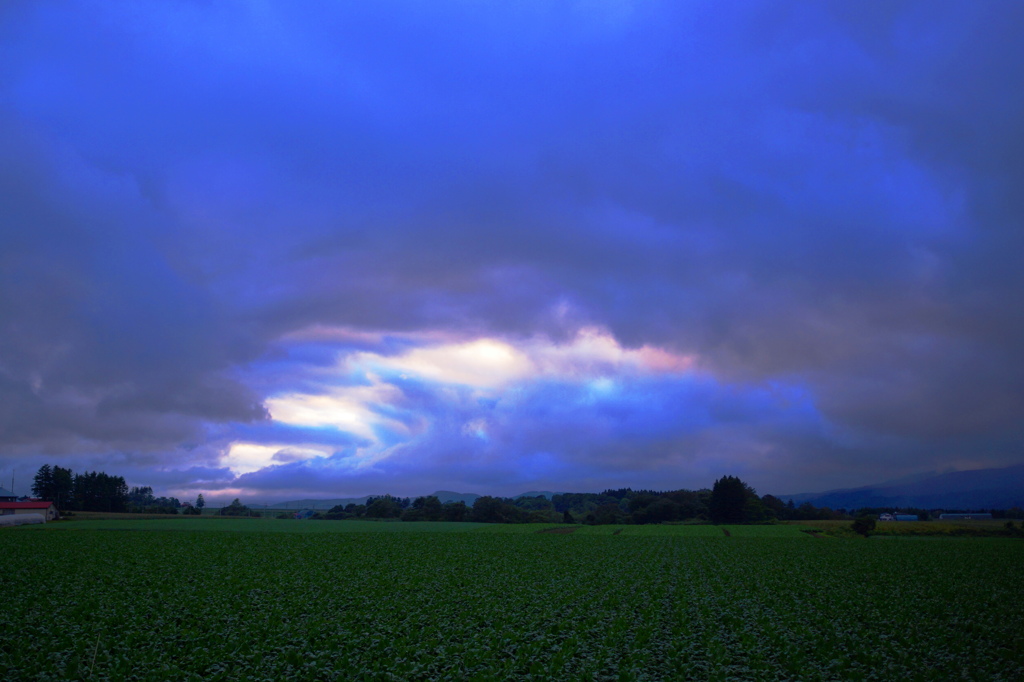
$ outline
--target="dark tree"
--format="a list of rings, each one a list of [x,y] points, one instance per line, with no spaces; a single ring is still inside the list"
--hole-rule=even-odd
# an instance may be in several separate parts
[[[239,498],[235,498],[230,505],[221,508],[218,512],[219,515],[226,516],[249,516],[253,514],[249,507],[241,503]]]
[[[648,505],[637,511],[632,515],[633,523],[640,524],[655,524],[679,520],[681,515],[681,506],[665,497],[661,497],[656,499]]]
[[[74,475],[71,469],[55,466],[53,469],[53,500],[58,508],[62,510],[68,508],[72,500]]]
[[[374,499],[367,507],[365,515],[370,518],[396,518],[400,516],[402,512],[402,508],[400,502],[396,499],[389,496],[385,496]]]
[[[758,499],[752,488],[736,476],[724,476],[716,481],[712,489],[711,498],[708,506],[711,520],[717,523],[743,523],[747,521],[748,501],[751,497]]]
[[[470,516],[472,511],[463,500],[451,501],[445,502],[442,506],[442,517],[444,521],[454,521],[459,522],[467,520]]]
[[[146,486],[142,487],[134,486],[129,490],[128,499],[130,511],[137,512],[145,511],[148,508],[154,506],[154,499],[152,487]]]
[[[432,495],[423,498],[422,512],[426,521],[441,521],[443,514],[442,504],[437,496]]]
[[[597,507],[592,513],[587,515],[588,522],[597,525],[621,524],[627,522],[627,517],[618,503],[608,503]]]
[[[483,496],[474,501],[472,509],[472,521],[488,523],[525,523],[530,521],[530,513],[517,507],[506,500],[489,496]]]
[[[851,525],[852,530],[866,538],[876,527],[876,519],[872,516],[861,516],[854,521]]]
[[[33,482],[31,490],[34,496],[45,500],[49,500],[53,498],[54,478],[52,469],[49,464],[43,464],[33,478]]]

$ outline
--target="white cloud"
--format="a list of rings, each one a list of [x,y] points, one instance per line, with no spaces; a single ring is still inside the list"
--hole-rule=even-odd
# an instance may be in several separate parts
[[[272,465],[327,456],[331,455],[331,448],[315,444],[307,444],[299,446],[275,444],[263,444],[243,442],[233,442],[230,446],[226,454],[222,456],[221,465],[229,468],[236,476],[257,471]]]

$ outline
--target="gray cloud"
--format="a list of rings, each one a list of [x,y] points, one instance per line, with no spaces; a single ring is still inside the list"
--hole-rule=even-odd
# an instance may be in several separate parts
[[[611,480],[617,455],[642,446],[653,467],[668,452],[712,434],[775,452],[809,482],[857,472],[863,458],[898,452],[907,471],[962,463],[993,464],[1019,460],[1024,400],[1022,273],[1024,62],[1019,39],[1024,12],[1012,3],[910,2],[716,5],[649,3],[627,12],[559,9],[544,3],[518,9],[406,4],[352,8],[151,3],[144,9],[10,5],[0,16],[0,194],[0,451],[161,453],[185,467],[192,461],[182,442],[227,442],[238,424],[266,424],[262,402],[289,346],[280,336],[312,324],[401,332],[442,329],[461,335],[570,338],[581,325],[605,325],[625,345],[655,344],[694,355],[722,384],[799,386],[831,425],[858,435],[853,446],[834,435],[785,428],[785,411],[755,412],[736,422],[718,414],[693,436],[668,424],[630,441],[630,414],[617,415],[617,440],[588,477]],[[464,458],[480,465],[479,485],[528,467],[474,450]],[[516,446],[524,459],[542,450],[542,424]],[[515,419],[540,419],[555,396],[537,393],[537,409]],[[293,376],[304,377],[309,358],[297,358]],[[557,455],[578,465],[568,441]],[[267,480],[304,466],[288,462]],[[440,439],[424,458],[442,458]]]

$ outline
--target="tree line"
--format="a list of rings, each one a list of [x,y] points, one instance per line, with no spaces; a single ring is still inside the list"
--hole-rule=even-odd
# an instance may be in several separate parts
[[[79,475],[66,467],[43,465],[33,478],[32,492],[35,496],[52,501],[62,511],[98,511],[121,512],[127,511],[130,491],[123,477],[109,475],[103,472],[85,472]]]
[[[851,518],[847,511],[815,507],[807,503],[795,505],[770,495],[758,496],[755,490],[736,476],[722,476],[710,489],[657,491],[626,488],[608,489],[600,493],[566,493],[553,495],[550,499],[542,495],[512,498],[481,496],[470,505],[460,501],[441,502],[435,495],[412,498],[385,495],[368,498],[365,504],[338,505],[323,513],[314,514],[313,519],[336,520],[368,518],[413,521],[469,521],[489,523],[537,523],[642,524],[697,522],[751,524],[788,520],[834,520]],[[54,501],[60,511],[135,512],[157,514],[201,514],[206,502],[200,493],[194,504],[171,497],[156,497],[151,486],[128,487],[123,477],[99,472],[76,473],[66,467],[42,465],[34,478],[32,490],[36,497]],[[260,512],[236,500],[219,510],[217,514],[228,516],[261,516]],[[280,516],[290,518],[292,514],[284,512]]]
[[[127,512],[176,514],[184,506],[176,497],[154,497],[152,487],[128,486],[124,478],[97,471],[77,473],[68,468],[44,464],[34,476],[31,490],[35,497],[52,501],[61,512],[75,511]]]
[[[770,495],[758,496],[754,489],[735,476],[724,476],[715,482],[712,489],[662,491],[618,489],[594,493],[567,493],[554,495],[549,499],[543,495],[512,498],[485,496],[477,498],[471,506],[459,501],[442,502],[435,496],[425,496],[412,499],[387,495],[369,498],[365,504],[338,505],[323,513],[314,514],[313,519],[336,520],[370,518],[410,521],[469,521],[489,523],[582,523],[594,525],[613,524],[650,524],[692,521],[735,524],[768,523],[778,520],[811,520],[848,518],[846,514],[826,508],[816,508],[806,503],[798,506]]]

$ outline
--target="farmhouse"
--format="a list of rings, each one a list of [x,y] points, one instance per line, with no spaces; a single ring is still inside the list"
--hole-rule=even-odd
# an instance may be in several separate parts
[[[42,514],[47,522],[59,518],[58,510],[53,502],[37,500],[35,501],[11,502],[0,502],[0,515],[4,516],[22,514]]]
[[[17,496],[12,492],[0,486],[0,502],[11,502],[17,500]]]

